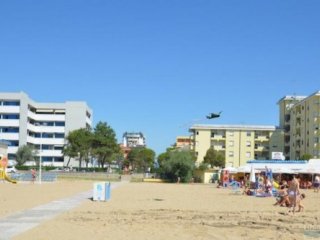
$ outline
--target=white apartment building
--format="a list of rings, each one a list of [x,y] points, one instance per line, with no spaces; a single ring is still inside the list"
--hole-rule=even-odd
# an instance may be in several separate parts
[[[69,132],[78,129],[92,126],[92,111],[85,102],[77,102],[67,101],[64,103],[38,103],[29,98],[27,94],[22,92],[18,93],[0,93],[0,140],[5,141],[8,145],[8,156],[9,160],[14,160],[19,146],[30,145],[37,149],[37,157],[41,158],[42,164],[50,166],[64,166],[65,161],[62,152],[65,142],[65,138]],[[32,161],[27,164],[34,164]]]
[[[126,147],[130,147],[128,148],[135,147],[144,147],[146,146],[145,139],[144,135],[140,132],[125,132],[123,135],[123,146]]]

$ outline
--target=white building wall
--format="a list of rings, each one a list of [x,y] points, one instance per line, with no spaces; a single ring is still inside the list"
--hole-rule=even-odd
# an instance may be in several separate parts
[[[63,157],[62,150],[65,143],[65,138],[69,132],[81,128],[92,127],[92,111],[85,102],[48,103],[38,103],[29,98],[25,93],[21,92],[22,93],[0,93],[0,139],[17,142],[18,146],[8,146],[8,153],[11,158],[13,157],[20,146],[28,144],[34,146],[38,151],[38,157],[42,159],[44,165],[63,166],[68,159],[64,160]],[[10,127],[19,128],[18,132],[14,133],[2,132],[1,127]],[[3,103],[8,101],[20,101],[20,106],[8,106]],[[5,119],[8,114],[18,114],[20,119]]]

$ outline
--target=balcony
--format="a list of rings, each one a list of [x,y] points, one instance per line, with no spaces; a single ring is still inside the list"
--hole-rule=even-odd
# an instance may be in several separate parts
[[[36,114],[30,111],[28,111],[28,117],[29,117],[34,120],[39,121],[65,121],[65,115],[61,114]]]
[[[225,135],[221,135],[215,134],[211,136],[211,139],[218,140],[225,140]]]
[[[27,142],[29,142],[33,144],[37,144],[39,145],[43,144],[52,145],[63,145],[65,144],[64,140],[65,142],[64,138],[36,138],[29,136],[27,138]]]
[[[268,135],[266,136],[255,136],[255,141],[260,141],[261,142],[265,141],[269,141],[269,136]]]
[[[0,119],[0,126],[6,126],[15,127],[19,127],[19,121],[21,120],[17,119]]]
[[[3,113],[14,113],[19,114],[20,112],[20,106],[0,106],[0,112]]]
[[[27,126],[28,129],[34,132],[41,133],[41,132],[52,133],[58,132],[60,133],[64,133],[65,131],[65,127],[55,126],[36,126],[32,124],[28,123]]]
[[[0,137],[1,139],[12,140],[19,140],[19,133],[0,133]]]
[[[213,145],[214,150],[220,151],[225,150],[225,145]]]
[[[38,152],[37,156],[43,156],[58,157],[62,157],[63,155],[61,150],[38,150]]]

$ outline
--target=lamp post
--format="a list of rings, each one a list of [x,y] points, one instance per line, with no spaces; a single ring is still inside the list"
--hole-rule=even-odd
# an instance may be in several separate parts
[[[43,183],[42,182],[42,132],[40,132],[40,142],[41,140],[40,145],[40,154],[39,158],[40,156],[39,161],[39,184]]]

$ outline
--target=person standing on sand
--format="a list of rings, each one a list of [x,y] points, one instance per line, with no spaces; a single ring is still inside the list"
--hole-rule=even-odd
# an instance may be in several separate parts
[[[295,212],[295,208],[297,203],[297,197],[298,197],[300,193],[299,180],[299,176],[296,176],[294,175],[292,180],[289,185],[288,190],[288,195],[290,203],[290,209],[292,206],[292,210],[293,214]]]
[[[34,183],[36,178],[36,171],[33,167],[31,170],[32,183]]]
[[[320,184],[320,179],[319,175],[316,175],[314,181],[314,192],[319,192]]]

